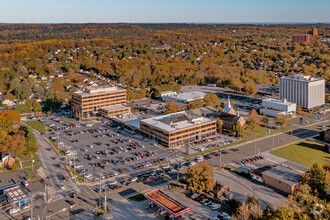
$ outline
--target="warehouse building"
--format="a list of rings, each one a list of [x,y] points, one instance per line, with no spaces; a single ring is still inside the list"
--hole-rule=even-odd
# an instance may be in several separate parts
[[[157,140],[166,146],[171,147],[181,146],[186,144],[197,140],[201,140],[207,137],[212,136],[216,134],[216,120],[209,118],[201,116],[188,112],[183,111],[175,113],[146,119],[140,121],[140,131],[148,136]]]
[[[285,193],[290,194],[294,193],[298,188],[301,182],[302,178],[302,173],[299,172],[291,168],[287,167],[280,166],[276,166],[271,169],[265,170],[267,171],[262,172],[262,176],[265,184],[275,188]]]

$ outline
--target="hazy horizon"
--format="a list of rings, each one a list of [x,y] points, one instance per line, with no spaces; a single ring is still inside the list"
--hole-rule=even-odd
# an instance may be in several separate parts
[[[229,1],[223,0],[205,0],[202,2],[198,0],[169,0],[165,1],[157,0],[139,0],[141,1],[127,0],[118,1],[110,0],[66,0],[50,1],[32,0],[28,1],[22,0],[12,0],[1,3],[0,23],[104,23],[201,23],[224,24],[233,23],[252,24],[256,23],[261,24],[301,23],[305,24],[316,23],[330,23],[330,1],[324,0],[306,1],[308,0],[292,0],[288,1],[284,0],[273,1],[267,0],[233,0]]]

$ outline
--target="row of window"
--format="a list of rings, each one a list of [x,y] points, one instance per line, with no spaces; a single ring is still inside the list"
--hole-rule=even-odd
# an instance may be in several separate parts
[[[87,100],[84,99],[82,102],[83,104],[96,102],[97,101],[101,101],[105,100],[110,101],[117,98],[122,98],[126,100],[126,96],[125,94],[123,95],[111,96],[104,98],[95,98]]]

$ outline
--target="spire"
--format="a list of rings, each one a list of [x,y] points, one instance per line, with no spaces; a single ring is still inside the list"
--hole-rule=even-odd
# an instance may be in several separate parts
[[[228,98],[227,105],[229,109],[231,108],[230,99],[228,94]]]

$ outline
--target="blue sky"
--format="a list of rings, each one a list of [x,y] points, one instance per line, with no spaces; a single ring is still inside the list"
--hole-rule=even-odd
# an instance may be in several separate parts
[[[179,22],[186,22],[190,23],[195,22],[236,23],[265,23],[269,22],[290,23],[301,23],[330,22],[330,0],[0,0],[0,23],[74,23],[97,22],[113,23],[120,22],[134,23]]]

